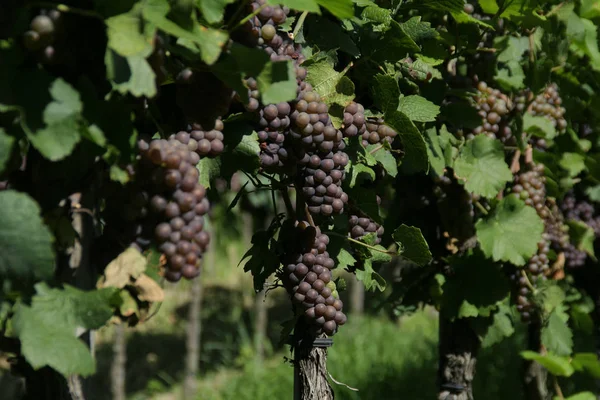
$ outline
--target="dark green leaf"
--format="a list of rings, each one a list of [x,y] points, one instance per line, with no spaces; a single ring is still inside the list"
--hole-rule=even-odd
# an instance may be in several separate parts
[[[546,348],[549,351],[560,356],[567,356],[571,354],[573,349],[573,335],[570,328],[567,323],[567,321],[562,318],[556,310],[551,313],[545,326],[543,327],[541,337],[542,343]]]
[[[145,57],[140,55],[135,55],[124,58],[108,48],[105,56],[105,61],[107,68],[107,77],[117,91],[124,94],[129,93],[137,97],[153,97],[157,94],[156,82],[156,76]]]
[[[119,307],[119,302],[115,295],[119,292],[112,288],[84,292],[69,286],[62,290],[49,288],[42,283],[36,286],[37,293],[33,298],[31,306],[20,303],[17,308],[14,318],[14,329],[21,342],[21,349],[27,361],[36,369],[45,366],[50,366],[65,376],[76,374],[88,376],[95,372],[95,365],[93,357],[84,342],[77,338],[76,333],[77,328],[92,329],[97,329],[104,325],[113,313],[113,307]]]
[[[385,123],[398,132],[404,147],[405,153],[402,163],[402,169],[407,173],[412,173],[420,171],[427,171],[429,165],[425,140],[417,128],[405,114],[399,111],[392,111],[385,116]]]
[[[208,23],[213,24],[222,21],[226,6],[235,2],[235,0],[197,0],[200,10]]]
[[[482,335],[481,342],[481,348],[487,348],[501,342],[506,338],[512,336],[515,331],[511,309],[505,302],[499,304],[498,309],[493,315],[492,323],[490,324]]]
[[[585,371],[598,380],[600,377],[600,361],[595,353],[575,353],[572,359],[572,364],[575,369],[579,371]]]
[[[0,174],[2,174],[10,159],[13,149],[13,145],[15,141],[13,137],[7,134],[3,128],[0,128]]]
[[[426,264],[431,260],[432,256],[427,243],[420,229],[415,227],[409,226],[403,224],[394,231],[393,236],[394,241],[399,242],[401,245],[402,252],[401,253],[403,257],[408,259],[421,266]]]
[[[262,101],[265,104],[284,102],[290,101],[296,98],[297,85],[294,64],[290,61],[280,61],[276,62],[269,62],[257,77],[257,81]]]
[[[8,190],[0,192],[0,246],[0,275],[7,277],[13,276],[26,281],[31,279],[42,280],[51,279],[54,269],[54,260],[53,239],[52,235],[40,217],[40,209],[36,202],[26,194]]]
[[[353,4],[351,0],[316,0],[318,4],[325,8],[335,16],[341,19],[350,18],[354,16],[354,11]]]
[[[422,122],[434,122],[440,111],[440,107],[421,96],[415,95],[401,97],[399,101],[398,110],[402,112],[406,115],[413,121]]]
[[[374,77],[373,92],[373,96],[379,109],[385,114],[394,111],[398,109],[400,92],[397,80],[388,75],[379,74]]]

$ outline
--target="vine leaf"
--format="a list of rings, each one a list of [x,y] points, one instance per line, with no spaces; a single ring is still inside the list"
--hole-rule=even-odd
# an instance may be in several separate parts
[[[108,40],[107,47],[113,50],[119,55],[123,57],[138,55],[145,57],[149,56],[152,51],[151,40],[156,30],[151,28],[145,30],[139,5],[137,5],[129,12],[114,16],[105,20]]]
[[[574,178],[586,169],[585,160],[585,156],[578,153],[566,152],[561,155],[561,158],[559,164],[564,170],[568,171],[569,177]]]
[[[217,23],[223,20],[225,9],[227,5],[235,2],[235,0],[198,0],[198,6],[204,17],[208,23],[213,24]]]
[[[540,137],[548,139],[553,139],[557,134],[556,128],[554,127],[549,119],[541,116],[534,116],[528,113],[526,113],[523,118],[523,130],[527,133]]]
[[[113,49],[107,48],[105,59],[105,63],[107,67],[107,77],[111,82],[114,89],[123,94],[130,93],[137,97],[145,96],[148,97],[154,97],[157,92],[155,80],[156,76],[154,72],[144,56],[139,55],[135,55],[124,57],[116,53]]]
[[[32,278],[38,280],[46,280],[52,277],[54,269],[54,255],[52,234],[44,224],[40,216],[40,209],[37,203],[28,195],[10,190],[0,192],[0,244],[0,276],[13,276],[19,279],[27,280]]]
[[[81,139],[84,129],[82,115],[83,105],[80,98],[79,92],[68,83],[59,77],[50,83],[49,92],[51,100],[46,106],[42,115],[44,127],[28,125],[33,121],[28,117],[27,121],[26,133],[33,146],[45,157],[52,161],[61,160],[70,154]],[[33,125],[37,125],[34,121]]]
[[[373,291],[378,290],[382,292],[386,289],[386,282],[384,278],[379,274],[373,270],[373,262],[371,258],[367,258],[366,260],[359,265],[355,272],[356,278],[364,284],[365,289],[369,291]]]
[[[547,349],[549,351],[560,356],[568,356],[572,353],[573,347],[573,334],[567,323],[568,316],[565,313],[562,318],[557,308],[550,315],[547,322],[542,330],[541,337],[542,343]]]
[[[401,253],[404,258],[408,259],[421,266],[426,264],[431,260],[432,255],[424,238],[420,229],[415,227],[403,224],[395,230],[392,236],[395,241],[401,244],[402,249]]]
[[[8,163],[10,159],[13,147],[15,141],[13,137],[7,134],[3,128],[0,128],[0,174],[4,172],[4,169]]]
[[[408,116],[399,111],[393,111],[385,115],[385,123],[398,132],[400,138],[404,146],[405,154],[402,160],[402,169],[407,173],[415,173],[421,171],[427,171],[429,164],[427,152],[427,147],[424,138],[418,129],[413,123]]]
[[[388,75],[379,74],[374,77],[373,90],[373,96],[379,109],[386,114],[397,109],[398,109],[399,103],[400,90],[396,79]]]
[[[507,302],[503,302],[498,305],[498,309],[494,314],[491,322],[480,335],[482,348],[488,348],[502,341],[506,338],[512,336],[515,331],[513,322],[511,309]]]
[[[537,251],[537,244],[541,239],[544,228],[543,222],[532,207],[527,206],[513,194],[506,197],[500,201],[493,212],[485,219],[479,220],[476,224],[476,232],[484,254],[496,261],[507,261],[518,266],[524,265],[529,258]]]
[[[104,276],[100,282],[101,287],[115,287],[121,289],[130,284],[143,274],[146,269],[147,261],[145,257],[137,250],[130,247],[120,254],[114,260],[109,263],[104,272]]]
[[[594,248],[594,244],[596,237],[593,229],[589,226],[581,221],[570,220],[566,222],[569,227],[569,235],[573,244],[575,244],[576,248],[585,252],[594,258],[595,258]]]
[[[357,181],[360,185],[360,183],[366,180],[375,181],[376,176],[373,169],[361,163],[359,163],[352,166],[351,180],[349,186],[351,188],[356,187]]]
[[[411,95],[409,96],[403,96],[399,99],[398,110],[407,115],[412,121],[423,122],[434,122],[440,111],[440,107],[421,96],[417,95]]]
[[[496,196],[504,187],[506,183],[512,180],[512,174],[504,159],[503,144],[497,140],[488,137],[484,135],[479,135],[474,138],[466,142],[454,164],[455,172],[458,177],[465,180],[465,188],[470,192],[489,198]]]
[[[307,81],[312,85],[314,90],[321,95],[322,101],[330,106],[337,104],[344,107],[350,103],[354,98],[354,83],[342,73],[335,70],[329,57],[319,57],[307,60],[303,65],[307,70]]]
[[[591,375],[596,378],[600,378],[600,361],[595,353],[575,353],[572,359],[572,364],[574,368],[578,371],[585,371]]]
[[[371,154],[376,161],[383,167],[387,174],[388,174],[392,177],[396,177],[398,173],[398,167],[397,162],[395,158],[389,150],[383,147]],[[378,145],[368,145],[365,152],[369,153]]]
[[[533,351],[524,351],[519,354],[525,359],[536,361],[545,368],[552,374],[558,376],[570,377],[575,371],[573,367],[570,363],[568,357],[563,357],[555,355],[551,353],[546,354],[542,355]]]
[[[257,77],[258,86],[262,101],[265,104],[284,102],[290,101],[296,98],[296,94],[297,86],[295,70],[293,63],[289,61],[271,62],[267,63],[261,72]]]
[[[37,294],[33,298],[30,306],[20,302],[17,306],[13,321],[15,332],[21,342],[22,353],[29,363],[36,369],[46,366],[50,366],[65,376],[76,374],[88,376],[95,372],[95,365],[94,360],[87,346],[78,338],[76,333],[78,329],[97,329],[103,326],[113,314],[113,307],[120,307],[120,299],[118,290],[110,288],[85,292],[67,285],[63,290],[57,289],[51,289],[46,285],[41,283],[35,286]]]
[[[339,19],[352,18],[354,15],[353,3],[352,0],[316,0],[317,3],[326,9]]]
[[[596,400],[597,398],[595,394],[591,392],[587,391],[585,392],[581,392],[568,397],[564,398],[564,400]],[[554,397],[554,400],[562,400],[562,399],[558,397]]]

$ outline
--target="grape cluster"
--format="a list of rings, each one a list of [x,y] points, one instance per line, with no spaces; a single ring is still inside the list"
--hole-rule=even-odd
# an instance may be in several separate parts
[[[396,136],[397,136],[397,132],[389,126],[385,125],[383,119],[379,118],[371,120],[367,120],[365,127],[366,127],[365,131],[362,135],[362,143],[365,147],[371,144],[377,144],[385,142],[391,143]]]
[[[574,193],[570,192],[564,198],[561,204],[561,209],[564,214],[566,219],[578,221],[585,223],[588,226],[593,229],[596,237],[600,236],[600,216],[596,215],[594,205],[586,201],[578,201]],[[573,243],[568,243],[564,248],[566,265],[567,267],[574,268],[584,266],[587,260],[588,255],[585,251],[578,249]]]
[[[364,113],[365,109],[360,103],[352,102],[345,107],[343,117],[342,132],[345,137],[353,137],[359,135],[363,136],[366,131],[366,121]]]
[[[338,295],[335,284],[332,280],[331,270],[335,268],[335,263],[327,251],[330,237],[321,233],[319,229],[311,226],[306,222],[295,222],[291,228],[291,221],[287,221],[289,231],[283,244],[286,250],[281,259],[283,267],[281,278],[284,285],[292,297],[293,302],[303,309],[305,318],[315,330],[315,333],[323,332],[330,336],[336,333],[338,327],[344,324],[347,319],[342,310],[343,304]]]
[[[204,215],[210,210],[205,188],[198,183],[199,173],[196,167],[199,158],[188,146],[175,139],[158,139],[150,141],[140,140],[138,144],[140,155],[138,163],[128,169],[133,181],[123,190],[117,190],[115,196],[108,198],[105,212],[108,232],[115,230],[117,235],[126,243],[130,242],[140,250],[147,248],[155,241],[166,259],[165,278],[174,282],[184,277],[190,280],[198,275],[200,260],[210,241],[208,233],[204,229]]]
[[[544,222],[545,226],[545,230],[548,234],[552,249],[559,253],[568,250],[571,246],[568,233],[568,227],[565,223],[563,214],[558,206],[554,202],[550,208],[549,217]]]
[[[349,216],[348,225],[348,231],[351,238],[357,240],[362,238],[366,235],[373,233],[377,233],[376,234],[375,244],[380,244],[384,233],[384,228],[371,219],[365,216],[361,216],[353,214]]]
[[[492,138],[497,138],[506,143],[512,136],[512,132],[507,120],[513,107],[512,102],[509,97],[501,92],[500,90],[489,87],[484,81],[478,83],[476,97],[475,95],[476,108],[482,120],[482,124],[473,130],[473,135],[484,134]]]
[[[530,170],[517,174],[512,190],[516,194],[528,205],[534,208],[542,220],[547,220],[550,216],[549,210],[546,206],[546,194],[544,170],[543,164],[532,165]],[[528,261],[526,268],[527,276],[533,285],[539,279],[546,279],[549,268],[550,235],[546,228],[542,235],[542,238],[538,244],[538,251]],[[518,280],[518,287],[519,293],[517,301],[517,308],[521,314],[523,320],[528,322],[533,306],[527,296],[529,292],[529,287],[525,284],[528,278],[519,275]]]
[[[548,118],[559,133],[564,133],[567,127],[567,123],[564,117],[565,112],[565,108],[561,106],[562,100],[558,91],[558,87],[555,83],[551,83],[545,88],[543,92],[537,95],[530,106],[530,113],[535,116],[542,116]]]
[[[39,15],[35,16],[30,23],[29,30],[24,33],[23,39],[24,47],[30,51],[35,52],[41,62],[46,63],[52,63],[56,56],[56,51],[55,44],[58,36],[62,34],[62,14],[57,10],[42,10]]]
[[[192,153],[193,164],[196,165],[201,157],[215,157],[221,154],[224,150],[223,137],[224,123],[218,118],[210,129],[205,129],[202,125],[195,123],[189,126],[188,132],[184,131],[179,132],[170,136],[168,140],[176,140],[187,146]]]

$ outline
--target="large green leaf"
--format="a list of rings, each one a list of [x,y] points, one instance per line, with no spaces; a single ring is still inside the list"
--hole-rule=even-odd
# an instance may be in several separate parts
[[[15,332],[21,343],[21,350],[27,361],[36,369],[46,366],[50,366],[65,376],[76,374],[87,376],[92,375],[95,371],[95,364],[92,355],[84,342],[78,339],[76,335],[77,329],[97,329],[104,325],[113,313],[113,308],[119,305],[117,290],[112,288],[84,292],[73,287],[67,286],[62,290],[49,288],[44,284],[37,284],[36,289],[37,293],[34,297],[30,306],[23,303],[18,304],[13,320]]]
[[[501,342],[506,338],[512,336],[515,331],[511,309],[507,303],[505,302],[499,304],[498,309],[493,315],[492,322],[487,326],[485,331],[481,334],[481,344],[482,348],[487,348]]]
[[[217,23],[223,20],[223,16],[227,5],[235,2],[235,0],[197,0],[199,8],[207,22],[211,24]]]
[[[465,188],[471,192],[489,198],[495,197],[504,187],[506,183],[512,180],[512,174],[508,166],[504,160],[504,148],[501,142],[483,135],[479,135],[474,138],[466,142],[465,146],[461,149],[459,156],[456,160],[454,166],[456,175],[465,181]]]
[[[40,280],[50,279],[53,275],[54,263],[53,238],[49,230],[44,224],[40,216],[40,209],[36,202],[26,194],[9,190],[0,192],[0,242],[0,276],[9,277],[13,276],[23,280],[35,279]]]
[[[296,98],[297,85],[294,64],[290,61],[281,61],[277,62],[268,62],[257,78],[258,87],[261,94],[261,99],[264,104],[284,102],[290,101]]]
[[[373,78],[373,97],[375,100],[377,107],[385,114],[389,113],[398,109],[400,92],[397,80],[391,76],[387,75],[379,74]]]
[[[353,4],[352,0],[316,0],[318,4],[325,8],[335,16],[341,19],[353,17],[354,13]]]
[[[107,28],[108,43],[107,47],[111,49],[121,56],[124,57],[139,55],[146,57],[151,54],[152,50],[151,40],[154,34],[152,29],[145,30],[140,7],[135,7],[130,12],[114,16],[105,20]]]
[[[154,97],[157,92],[155,74],[145,57],[140,55],[134,55],[126,57],[122,57],[111,49],[107,49],[105,56],[105,61],[107,68],[107,77],[111,82],[114,89],[123,94],[130,93],[134,96],[139,97]]]
[[[341,73],[335,70],[332,63],[328,58],[323,57],[315,60],[311,59],[304,63],[307,70],[307,81],[312,85],[314,90],[321,95],[323,101],[329,105],[338,104],[344,107],[352,101],[354,97],[354,86],[352,82]]]
[[[423,97],[416,95],[411,95],[409,96],[403,96],[399,99],[398,110],[407,115],[412,121],[423,122],[434,122],[440,111],[440,107]]]
[[[528,259],[536,253],[538,243],[541,239],[544,228],[543,222],[532,207],[527,206],[513,194],[506,197],[498,203],[495,209],[487,218],[479,220],[476,224],[477,235],[483,251],[486,255],[496,261],[507,261],[519,266],[524,265]]]

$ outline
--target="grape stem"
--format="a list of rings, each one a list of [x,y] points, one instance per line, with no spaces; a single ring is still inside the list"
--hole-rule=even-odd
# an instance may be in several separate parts
[[[258,15],[264,8],[268,6],[268,2],[259,7],[253,12],[241,20],[233,29],[234,30],[242,26],[251,19]]]
[[[58,4],[47,2],[36,2],[31,4],[31,7],[40,8],[47,8],[56,9],[61,12],[68,13],[76,14],[80,15],[94,18],[104,20],[104,18],[98,13],[93,11],[77,8],[72,7],[65,4]]]
[[[391,251],[385,250],[383,250],[360,241],[338,233],[331,231],[327,231],[329,232],[324,232],[328,235],[330,235],[339,237],[344,238],[351,242],[358,244],[362,246],[381,253],[387,254],[393,256],[399,256],[399,253]]]
[[[384,146],[382,145],[380,145],[370,151],[369,154],[371,154],[371,155],[382,149]]]
[[[525,279],[526,284],[529,289],[534,293],[536,290],[535,288],[530,281],[526,273],[522,268],[521,270],[521,274]]]
[[[478,201],[475,201],[474,203],[477,208],[485,215],[488,215],[489,213],[487,209]]]
[[[308,15],[308,11],[305,11],[300,15],[292,33],[292,40],[294,40],[298,34],[303,25],[305,20]]]
[[[559,399],[564,400],[564,396],[558,382],[557,376],[553,375],[553,382],[556,393]]]
[[[311,214],[308,208],[308,205],[305,204],[305,213],[308,221],[310,225],[314,227],[316,226],[313,219]]]

